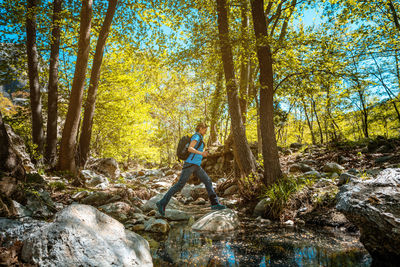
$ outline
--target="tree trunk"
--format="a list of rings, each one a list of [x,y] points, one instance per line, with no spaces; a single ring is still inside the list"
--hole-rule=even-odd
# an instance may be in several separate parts
[[[217,76],[215,90],[213,96],[210,115],[211,116],[210,121],[210,137],[209,137],[207,146],[211,146],[212,144],[218,140],[217,131],[218,133],[217,128],[218,116],[220,112],[220,110],[222,99],[221,97],[223,92],[222,93],[223,79],[223,71],[221,67],[218,71]]]
[[[304,110],[308,126],[309,126],[310,131],[312,139],[312,144],[314,145],[316,144],[315,137],[313,130],[313,126],[310,120],[308,115],[307,108],[306,104],[304,100],[302,100]]]
[[[260,105],[258,97],[258,93],[255,98],[256,103],[257,117],[257,131],[258,149],[258,154],[262,154],[262,140],[260,124]]]
[[[36,0],[28,0],[28,5],[26,22],[27,44],[28,70],[30,93],[30,103],[32,114],[32,133],[33,143],[37,145],[37,151],[42,155],[44,142],[43,123],[42,113],[41,98],[39,83],[38,66],[38,54],[36,44],[36,11],[37,5]]]
[[[239,89],[240,93],[240,98],[239,100],[242,118],[243,124],[246,124],[246,120],[247,108],[249,97],[249,86],[250,64],[250,58],[248,46],[248,24],[249,24],[247,15],[248,11],[248,4],[247,0],[242,0],[241,5],[241,21],[242,19],[241,28],[241,60]]]
[[[57,136],[58,98],[58,76],[59,56],[60,34],[60,14],[62,10],[62,4],[63,0],[54,0],[53,5],[53,23],[51,48],[50,61],[49,75],[48,96],[48,109],[47,132],[46,161],[50,165],[55,164],[56,156]]]
[[[246,136],[245,128],[242,120],[239,102],[237,85],[235,77],[234,65],[233,61],[232,48],[230,43],[228,25],[228,14],[225,0],[217,0],[218,27],[221,50],[225,76],[229,111],[231,118],[231,122],[233,134],[234,144],[237,153],[235,153],[235,159],[239,166],[242,178],[255,170],[255,159],[250,149]]]
[[[274,127],[274,117],[273,96],[274,92],[273,79],[273,70],[271,50],[267,38],[267,29],[263,0],[252,0],[251,2],[254,30],[256,38],[257,53],[260,69],[260,124],[262,139],[262,147],[264,166],[264,174],[263,181],[266,186],[273,184],[278,179],[282,177],[282,173],[280,165]]]
[[[100,33],[97,43],[93,62],[93,66],[91,71],[91,75],[87,98],[85,105],[84,118],[83,117],[82,129],[80,137],[79,150],[80,155],[79,158],[81,167],[84,167],[87,160],[90,148],[90,141],[91,137],[96,98],[99,81],[101,64],[102,64],[103,55],[105,44],[107,39],[118,0],[109,0],[109,3],[107,11]]]
[[[85,80],[90,48],[90,34],[92,14],[92,0],[83,0],[80,17],[81,22],[80,29],[80,36],[78,44],[78,51],[73,82],[72,85],[70,98],[66,120],[63,131],[60,149],[59,164],[59,168],[62,170],[68,170],[72,172],[76,171],[75,155],[76,141],[80,117],[80,113],[82,104],[82,98]]]
[[[320,136],[320,141],[322,145],[324,143],[323,134],[322,128],[320,123],[318,115],[316,109],[316,104],[314,100],[312,99],[311,98],[313,110],[316,117],[317,123],[319,128]]]
[[[360,99],[360,100],[362,107],[361,114],[362,112],[362,124],[364,135],[367,139],[369,137],[368,130],[368,111],[366,107],[363,95],[362,91],[361,93],[361,88],[359,88],[358,92]],[[358,85],[359,87],[360,85],[357,81]]]

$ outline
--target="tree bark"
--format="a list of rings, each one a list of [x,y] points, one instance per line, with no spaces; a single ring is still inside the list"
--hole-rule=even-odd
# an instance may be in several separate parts
[[[240,98],[239,100],[242,118],[243,123],[246,124],[246,120],[247,108],[249,97],[249,87],[250,65],[250,58],[248,46],[248,14],[247,16],[248,10],[248,4],[247,0],[242,0],[241,5],[241,52],[242,50],[241,56],[240,79],[239,86]]]
[[[48,94],[48,109],[47,132],[47,141],[45,159],[46,157],[46,162],[50,165],[54,165],[56,160],[57,134],[58,100],[58,77],[59,57],[60,35],[60,21],[61,17],[62,5],[63,0],[54,0],[53,5],[53,22],[52,37],[50,59],[49,77]]]
[[[36,43],[36,13],[37,5],[36,0],[28,0],[28,5],[26,22],[27,44],[28,70],[30,93],[30,103],[32,114],[32,133],[33,143],[37,145],[37,150],[41,155],[43,152],[44,138],[41,99],[38,70],[38,55]]]
[[[87,67],[90,48],[90,33],[92,14],[92,0],[83,0],[80,17],[80,36],[78,44],[78,51],[73,82],[72,85],[70,98],[66,120],[63,131],[60,149],[59,164],[59,168],[62,170],[68,170],[72,172],[76,171],[75,155],[76,145],[76,140],[80,118],[80,114],[82,103],[82,98]]]
[[[80,137],[79,150],[79,154],[80,166],[84,167],[87,160],[90,148],[90,144],[95,106],[96,98],[100,75],[100,71],[102,62],[105,44],[109,33],[113,17],[114,16],[118,0],[109,0],[109,3],[107,11],[100,33],[97,43],[93,62],[93,66],[91,71],[91,75],[87,98],[85,105],[84,118],[83,117],[82,129]]]
[[[223,91],[222,93],[223,80],[222,82],[223,76],[223,72],[222,68],[220,68],[217,74],[215,90],[213,96],[210,115],[211,116],[210,121],[210,137],[209,137],[207,146],[211,146],[212,144],[218,140],[217,132],[218,113],[219,115],[222,100],[221,98]]]
[[[262,139],[262,149],[264,165],[264,174],[263,181],[266,186],[273,184],[278,179],[282,177],[282,173],[280,165],[274,127],[274,117],[273,96],[274,92],[273,79],[273,66],[271,49],[267,39],[267,28],[265,15],[263,9],[264,5],[263,0],[252,0],[251,2],[254,30],[256,38],[257,53],[260,69],[260,124]]]
[[[312,106],[314,113],[315,114],[318,126],[320,135],[320,143],[322,144],[324,143],[323,134],[322,128],[320,123],[318,115],[316,109],[316,104],[314,100],[315,99],[311,99],[312,103]]]
[[[242,178],[255,170],[255,159],[250,149],[246,136],[245,127],[242,121],[241,113],[238,95],[237,83],[235,77],[234,65],[233,61],[232,48],[230,43],[228,25],[228,14],[225,0],[217,0],[218,28],[221,52],[225,76],[229,111],[231,118],[232,131],[233,131],[234,146],[236,151],[235,155],[235,159],[239,166]]]
[[[399,32],[400,30],[400,25],[397,13],[393,4],[391,0],[389,0],[388,3],[391,14],[392,12],[393,19],[395,26]]]
[[[313,129],[313,126],[308,115],[307,108],[307,106],[304,100],[302,99],[303,106],[307,122],[307,123],[309,127],[312,139],[312,144],[314,145],[316,144],[315,137]]]
[[[22,161],[12,148],[12,145],[2,118],[1,110],[0,112],[0,172],[2,172],[4,176],[8,175],[16,178],[22,181],[25,179],[25,169],[23,168]]]

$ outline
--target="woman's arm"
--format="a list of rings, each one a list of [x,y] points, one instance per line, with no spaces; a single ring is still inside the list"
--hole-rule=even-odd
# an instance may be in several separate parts
[[[196,142],[198,141],[195,140],[191,141],[191,142],[188,148],[188,151],[191,153],[199,154],[203,156],[204,157],[205,157],[209,154],[208,153],[207,151],[202,152],[195,149],[194,146],[198,143]]]

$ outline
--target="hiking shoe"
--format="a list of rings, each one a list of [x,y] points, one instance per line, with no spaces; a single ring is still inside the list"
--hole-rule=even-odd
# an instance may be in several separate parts
[[[162,204],[161,201],[157,201],[159,202],[156,202],[156,205],[159,213],[163,216],[165,216],[165,205]]]
[[[226,208],[226,206],[221,204],[215,204],[217,205],[212,205],[211,208],[213,210],[221,210]]]

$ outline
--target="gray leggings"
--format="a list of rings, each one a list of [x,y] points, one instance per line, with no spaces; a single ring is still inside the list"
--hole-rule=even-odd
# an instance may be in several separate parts
[[[212,182],[210,178],[204,170],[200,166],[193,164],[188,163],[184,163],[180,178],[177,183],[172,186],[164,196],[160,202],[165,206],[167,205],[173,195],[180,191],[184,186],[190,177],[193,172],[199,178],[202,183],[204,183],[211,203],[211,205],[215,205],[219,203],[217,196],[212,186]]]

